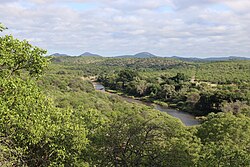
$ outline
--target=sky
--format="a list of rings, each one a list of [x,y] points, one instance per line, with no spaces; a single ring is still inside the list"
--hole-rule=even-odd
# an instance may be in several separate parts
[[[0,22],[9,28],[0,34],[11,34],[16,38],[29,40],[31,44],[48,50],[48,55],[57,52],[72,55],[77,55],[87,52],[97,53],[103,56],[115,56],[120,55],[133,54],[146,51],[161,56],[201,57],[199,58],[209,57],[238,56],[250,57],[250,0],[0,0]]]

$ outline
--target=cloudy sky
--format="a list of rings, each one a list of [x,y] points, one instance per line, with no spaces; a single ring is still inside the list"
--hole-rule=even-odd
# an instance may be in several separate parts
[[[100,54],[104,56],[112,56],[126,54],[133,54],[138,52],[147,51],[160,56],[170,56],[177,55],[187,57],[205,57],[228,56],[243,56],[250,57],[250,0],[0,0],[0,21],[10,29],[1,34],[11,34],[20,39],[27,39],[33,44],[48,50],[49,54],[56,52],[74,55],[78,55],[86,51]]]

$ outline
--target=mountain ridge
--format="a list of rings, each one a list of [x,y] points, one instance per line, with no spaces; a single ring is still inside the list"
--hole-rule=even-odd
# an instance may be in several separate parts
[[[110,58],[158,58],[156,57],[163,58],[171,58],[180,60],[185,61],[199,62],[214,61],[220,61],[237,60],[250,60],[250,58],[241,56],[236,56],[218,57],[209,57],[205,58],[191,57],[171,56],[158,56],[153,54],[149,52],[140,52],[133,55],[129,55],[113,56]],[[103,57],[103,56],[89,52],[84,52],[84,53],[79,55],[79,56],[86,57]],[[59,56],[71,56],[67,54],[57,53],[55,53],[49,56],[54,56],[58,57]]]
[[[103,57],[100,55],[89,52],[85,52],[82,54],[78,56],[92,57]]]
[[[141,53],[137,53],[133,55],[128,55],[116,56],[114,57],[121,58],[148,58],[159,57],[151,53],[147,52],[139,52]]]
[[[193,61],[197,62],[198,61],[221,61],[236,60],[250,60],[250,58],[237,56],[233,56],[221,57],[211,57],[205,58],[189,57],[188,58],[177,56],[173,56],[169,58],[172,58],[177,59],[185,61]]]
[[[70,56],[70,55],[59,53],[55,53],[53,54],[49,55],[51,56]]]

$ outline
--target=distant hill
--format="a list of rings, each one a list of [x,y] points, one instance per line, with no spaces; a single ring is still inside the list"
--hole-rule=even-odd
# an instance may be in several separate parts
[[[134,57],[139,58],[148,58],[157,57],[157,56],[152,54],[148,52],[140,52],[142,53],[138,53],[134,55]]]
[[[250,60],[250,58],[242,57],[233,56],[225,57],[217,57],[201,58],[187,58],[175,56],[170,57],[172,58],[179,59],[179,60],[186,61],[198,62],[213,61],[221,61],[236,60]]]
[[[225,57],[211,58],[205,58],[205,60],[210,61],[218,61],[233,60],[250,60],[250,58],[242,57],[232,56],[228,56],[230,57]]]
[[[55,53],[51,55],[49,56],[70,56],[66,54]]]
[[[142,52],[138,53],[134,55],[129,55],[117,56],[115,57],[122,58],[150,58],[157,57],[157,56],[152,54],[148,52]]]
[[[171,57],[164,57],[167,58],[171,58],[180,60],[190,62],[207,62],[220,61],[237,60],[250,60],[250,58],[244,57],[235,56],[221,57],[211,57],[205,58],[189,57],[173,56]],[[116,58],[153,58],[160,57],[148,52],[142,52],[132,55],[128,55],[116,56]],[[102,57],[101,55],[95,54],[88,52],[86,52],[78,56],[87,57]],[[70,56],[70,55],[58,53],[55,53],[49,56],[53,56],[58,57],[63,57]]]
[[[86,52],[78,56],[92,57],[102,57],[100,55],[91,53],[90,52]]]

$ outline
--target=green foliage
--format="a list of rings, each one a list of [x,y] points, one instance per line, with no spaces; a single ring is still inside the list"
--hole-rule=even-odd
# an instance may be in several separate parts
[[[250,61],[244,60],[246,61],[238,61],[234,60],[236,61],[215,62],[202,64],[197,67],[196,74],[196,79],[216,83],[225,84],[236,83],[238,84],[244,82],[249,82],[250,80]]]
[[[234,125],[231,121],[227,121],[231,124],[224,124],[225,120],[220,114],[210,117],[200,126],[189,129],[185,128],[175,120],[166,115],[141,106],[138,104],[134,105],[122,102],[117,96],[106,95],[100,92],[90,91],[86,91],[91,88],[87,82],[78,85],[79,78],[83,76],[88,77],[99,75],[97,80],[102,82],[105,86],[118,91],[122,91],[127,94],[149,100],[161,102],[191,111],[201,115],[205,115],[211,112],[223,112],[236,114],[231,118],[236,118],[235,124],[248,117],[249,115],[249,84],[245,82],[247,79],[243,74],[241,82],[234,82],[234,80],[230,80],[231,75],[224,76],[229,82],[213,83],[221,74],[225,74],[222,70],[217,73],[212,75],[204,73],[201,75],[200,69],[206,68],[212,71],[213,63],[174,65],[166,66],[161,70],[162,64],[155,65],[151,62],[164,62],[164,59],[144,59],[138,60],[134,59],[98,58],[68,57],[60,57],[50,68],[46,77],[42,79],[41,86],[45,88],[50,88],[46,92],[55,99],[56,105],[61,108],[72,108],[77,116],[81,121],[85,123],[85,127],[89,132],[87,136],[89,144],[83,153],[84,161],[93,166],[207,166],[238,166],[249,165],[247,155],[248,145],[238,143],[232,139],[234,134],[227,131],[227,127],[236,127],[238,134],[246,132],[249,127],[248,123],[243,126]],[[237,71],[246,70],[248,62],[233,62],[222,62],[217,64],[222,64],[226,68],[231,68],[233,73]],[[211,81],[204,78],[208,76],[214,77]],[[247,142],[250,136],[246,135],[243,137]],[[224,138],[216,138],[216,136],[224,136]],[[214,133],[210,130],[215,126]],[[238,69],[236,65],[243,65]],[[73,89],[70,89],[69,85],[73,85]],[[211,136],[206,135],[207,130]],[[147,144],[143,143],[146,138]],[[222,126],[226,128],[217,129]],[[149,136],[146,135],[149,130]]]
[[[151,101],[155,101],[155,100],[169,103],[171,106],[175,106],[183,110],[199,115],[206,115],[211,112],[225,112],[225,103],[234,103],[238,101],[250,106],[250,89],[248,79],[245,75],[250,73],[250,66],[249,61],[229,61],[227,62],[221,62],[189,64],[190,65],[182,67],[178,66],[175,66],[165,71],[157,69],[151,68],[135,70],[136,69],[130,68],[118,71],[110,70],[109,72],[100,74],[97,80],[103,84],[103,85],[112,89],[124,92],[126,94],[142,98]],[[223,69],[220,67],[218,73],[212,71],[216,66],[221,66],[226,69],[231,70],[231,75],[227,75]],[[215,81],[220,77],[226,77],[227,81],[225,82],[221,80],[219,82]],[[205,68],[212,73],[207,74],[203,73],[200,77],[200,74]],[[232,79],[232,75],[237,76],[242,78],[241,81]],[[145,59],[143,63],[151,63],[151,59]],[[239,107],[237,113],[242,111],[245,107]],[[208,75],[215,78],[207,80],[205,79]],[[127,74],[137,73],[131,77]],[[120,60],[122,62],[128,63],[124,60]],[[241,72],[243,75],[237,74]],[[221,84],[215,84],[214,82],[219,83]],[[106,61],[111,61],[110,59]]]
[[[45,91],[50,91],[57,90],[63,93],[66,92],[82,92],[80,91],[86,92],[90,92],[94,91],[94,88],[91,82],[81,77],[76,77],[68,75],[46,74],[48,75],[43,76],[39,79],[38,83],[44,90]]]
[[[84,127],[83,123],[79,124],[78,118],[74,116],[74,112],[68,109],[61,110],[55,107],[51,100],[46,97],[37,86],[35,81],[31,77],[40,75],[47,64],[47,59],[41,56],[45,51],[32,46],[25,41],[20,41],[10,36],[1,37],[1,41],[0,58],[1,65],[0,92],[0,150],[1,148],[0,161],[0,165],[27,166],[67,166],[71,165],[74,166],[78,165],[82,166],[85,163],[80,156],[85,149],[88,142],[86,138],[87,131]]]
[[[177,73],[177,75],[173,77],[172,77],[168,79],[175,81],[173,82],[179,83],[189,81],[188,77],[183,73]]]
[[[27,71],[31,76],[36,76],[40,75],[45,67],[47,66],[48,62],[46,58],[41,56],[47,52],[37,47],[34,47],[26,41],[21,41],[17,39],[15,39],[11,36],[7,35],[3,37],[0,37],[0,57],[1,55],[0,62],[0,76],[3,77],[8,77],[12,75],[20,75],[20,72],[23,70]]]
[[[206,63],[190,63],[164,58],[137,59],[67,57],[52,57],[53,64],[46,68],[49,60],[42,56],[47,52],[31,45],[26,41],[21,41],[10,36],[0,37],[0,158],[0,166],[150,166],[193,167],[222,166],[250,166],[250,113],[250,107],[249,72],[249,61],[237,61]],[[117,96],[95,91],[90,79],[94,79],[98,76],[99,81],[111,88],[143,99],[155,101],[160,104],[167,104],[189,110],[194,110],[196,114],[205,115],[212,111],[217,112],[223,111],[225,113],[210,114],[200,126],[186,127],[178,120],[166,114],[143,105],[124,102],[124,100]],[[231,70],[230,73],[223,71],[224,69]],[[38,78],[45,70],[45,75]],[[243,72],[239,77],[235,75]],[[0,25],[0,31],[3,29]]]
[[[7,29],[1,22],[0,25],[0,32],[6,29]]]
[[[189,138],[192,134],[187,131],[180,123],[163,113],[143,109],[138,111],[125,110],[122,112],[116,112],[117,116],[108,117],[109,121],[102,125],[102,127],[97,128],[97,131],[92,136],[88,155],[91,160],[91,164],[94,166],[166,166],[194,166],[194,165],[198,159],[198,154],[196,154],[199,150],[199,140],[196,138]]]
[[[190,137],[193,135],[177,121],[166,114],[155,111],[137,104],[132,104],[126,103],[119,99],[119,97],[107,95],[100,92],[86,92],[80,89],[76,92],[72,89],[65,91],[59,88],[60,84],[50,84],[50,80],[47,84],[48,79],[45,77],[39,84],[45,84],[45,88],[49,88],[54,90],[47,91],[49,94],[53,93],[55,99],[59,106],[63,108],[73,107],[77,118],[84,122],[89,132],[87,136],[89,143],[83,156],[86,162],[93,166],[111,166],[127,164],[129,166],[145,166],[149,165],[162,166],[168,165],[173,166],[177,166],[181,165],[192,166],[198,161],[199,143],[199,139]],[[63,82],[67,85],[72,81],[67,79],[67,72],[64,74],[59,74],[52,76]],[[123,153],[121,146],[130,138],[131,138],[127,145],[128,149]],[[142,82],[138,79],[137,77],[137,82]],[[83,86],[87,86],[86,82]],[[175,159],[179,159],[179,161],[175,161]],[[61,101],[65,102],[63,105]],[[53,87],[48,86],[53,85]]]
[[[83,140],[86,133],[86,130],[82,127],[75,127],[75,118],[73,122],[70,118],[72,114],[71,111],[61,111],[53,107],[50,101],[44,96],[40,92],[32,81],[26,81],[17,78],[6,81],[2,79],[1,87],[3,90],[0,101],[1,107],[0,112],[1,120],[0,125],[1,133],[13,143],[12,149],[16,150],[20,155],[18,160],[24,165],[33,166],[37,166],[53,164],[53,163],[62,164],[64,160],[74,163],[74,155],[72,155],[75,151],[75,147],[87,144],[87,139]],[[71,143],[71,146],[65,143]],[[68,154],[71,154],[69,158]]]
[[[208,116],[208,120],[199,127],[197,134],[201,141],[203,145],[202,150],[202,156],[199,162],[200,166],[236,166],[234,167],[249,166],[250,164],[250,152],[249,147],[250,149],[250,119],[241,115],[238,117],[228,113],[226,114],[221,113],[216,115],[212,114]]]

